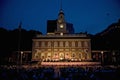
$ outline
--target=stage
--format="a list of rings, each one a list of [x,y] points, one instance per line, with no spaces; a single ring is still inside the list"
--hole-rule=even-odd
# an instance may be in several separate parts
[[[43,62],[39,63],[41,66],[100,66],[102,64],[99,62]]]

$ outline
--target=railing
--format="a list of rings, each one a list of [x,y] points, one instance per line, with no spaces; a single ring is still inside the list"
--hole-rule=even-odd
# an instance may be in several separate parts
[[[87,35],[85,34],[66,34],[62,35],[58,34],[50,34],[52,35],[48,34],[50,35],[37,35],[35,36],[39,38],[40,37],[87,37]]]

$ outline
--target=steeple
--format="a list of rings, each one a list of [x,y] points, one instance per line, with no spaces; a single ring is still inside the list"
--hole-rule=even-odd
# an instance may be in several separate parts
[[[62,0],[60,0],[60,10],[59,15],[61,14],[65,15],[64,14],[62,7]]]
[[[62,7],[62,0],[59,1],[61,1],[60,4],[60,11],[58,15],[57,24],[57,28],[56,33],[62,35],[65,33],[67,33],[66,26],[66,22],[64,17],[64,13]]]
[[[64,13],[62,7],[62,0],[60,0],[60,11],[58,15],[58,21],[63,22],[65,22],[64,17]]]

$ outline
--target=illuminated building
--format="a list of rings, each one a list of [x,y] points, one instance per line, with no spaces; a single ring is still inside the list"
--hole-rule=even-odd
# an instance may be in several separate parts
[[[65,17],[62,9],[61,9],[58,15],[58,19],[56,20],[48,20],[47,23],[47,34],[45,35],[35,35],[37,36],[33,39],[32,50],[32,61],[87,61],[91,60],[91,40],[86,33],[80,33],[78,34],[74,33],[74,29],[72,24],[66,22],[64,17]]]

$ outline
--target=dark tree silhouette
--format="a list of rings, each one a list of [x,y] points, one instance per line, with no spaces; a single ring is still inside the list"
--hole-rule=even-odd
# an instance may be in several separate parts
[[[13,51],[18,51],[18,43],[19,39],[18,41],[19,37],[19,30],[17,29],[12,30],[8,30],[3,28],[0,28],[0,56],[1,54],[0,59],[0,63],[5,63],[6,60],[8,56],[10,56]],[[33,50],[32,49],[32,40],[36,35],[37,34],[43,34],[41,32],[33,30],[27,31],[25,29],[21,29],[21,34],[20,32],[21,36],[20,45],[20,50],[29,51]]]

